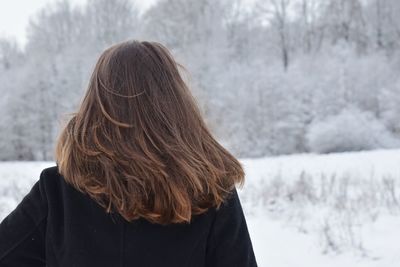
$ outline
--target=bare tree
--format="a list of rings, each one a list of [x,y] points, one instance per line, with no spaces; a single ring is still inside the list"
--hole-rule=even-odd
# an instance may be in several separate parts
[[[347,43],[354,43],[359,51],[365,51],[368,46],[368,37],[366,33],[366,21],[364,17],[364,10],[360,0],[331,0],[327,2],[323,16],[325,19],[331,40],[333,44],[343,41]]]
[[[315,0],[302,0],[297,3],[299,17],[296,19],[299,20],[298,26],[299,32],[297,33],[301,38],[300,42],[304,52],[307,54],[313,51],[318,51],[321,47],[323,39],[323,25],[319,21],[321,17],[321,1]]]
[[[289,11],[294,0],[259,0],[256,5],[256,12],[260,15],[262,20],[266,21],[275,32],[277,35],[277,44],[280,51],[281,58],[282,64],[285,70],[287,70],[289,66],[290,62],[290,22]]]

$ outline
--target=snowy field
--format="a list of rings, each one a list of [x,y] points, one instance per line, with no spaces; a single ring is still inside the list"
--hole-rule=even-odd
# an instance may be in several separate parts
[[[366,267],[400,267],[400,248],[397,243],[400,238],[400,210],[399,205],[400,191],[400,150],[379,150],[368,152],[357,152],[323,155],[306,154],[246,160],[242,160],[245,166],[247,177],[247,184],[240,194],[243,206],[248,219],[248,226],[252,237],[257,258],[261,267],[319,266]]]
[[[242,159],[247,175],[246,185],[239,193],[246,216],[257,259],[260,267],[325,266],[362,267],[398,267],[400,260],[400,247],[396,246],[400,238],[400,210],[399,206],[400,162],[400,150],[383,150],[378,151],[320,155],[307,154],[255,159]],[[0,220],[14,208],[38,178],[41,170],[46,167],[53,166],[53,162],[2,162],[0,166]]]

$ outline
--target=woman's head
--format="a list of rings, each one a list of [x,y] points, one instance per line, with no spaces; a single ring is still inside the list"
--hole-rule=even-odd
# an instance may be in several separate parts
[[[194,99],[178,71],[178,65],[165,47],[159,43],[143,41],[127,41],[112,46],[104,51],[99,58],[93,72],[85,95],[77,112],[74,113],[59,136],[56,149],[56,159],[59,171],[67,181],[79,190],[88,194],[109,212],[116,211],[129,221],[141,217],[155,223],[165,224],[190,221],[192,215],[199,214],[214,206],[218,207],[237,183],[243,184],[244,174],[241,164],[214,139],[204,122]]]

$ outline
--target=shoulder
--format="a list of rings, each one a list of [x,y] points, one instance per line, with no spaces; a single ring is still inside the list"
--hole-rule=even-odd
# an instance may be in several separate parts
[[[39,186],[42,192],[44,192],[48,200],[49,199],[54,198],[58,198],[63,195],[64,195],[66,190],[67,190],[68,185],[62,176],[59,172],[57,164],[43,169],[40,174],[39,182]]]
[[[40,186],[43,186],[45,190],[46,188],[47,187],[52,187],[60,184],[60,180],[61,176],[58,171],[58,167],[59,166],[55,165],[43,169],[40,174],[39,181]]]
[[[250,267],[257,266],[254,254],[245,216],[243,211],[238,193],[236,188],[234,188],[216,212],[208,242],[207,266],[211,265],[216,266],[243,266]],[[233,250],[235,253],[231,254]]]
[[[43,169],[40,174],[40,180],[42,183],[49,184],[59,184],[59,185],[67,183],[66,182],[66,181],[62,175],[60,174],[59,169],[57,165],[54,165]]]
[[[236,187],[235,187],[231,190],[230,190],[227,196],[221,204],[219,208],[216,209],[218,213],[225,213],[240,212],[242,208],[238,193]]]
[[[43,179],[48,179],[48,177],[55,177],[60,175],[58,171],[58,166],[56,165],[55,165],[45,168],[41,171],[40,178]]]
[[[214,215],[213,226],[212,226],[215,230],[219,231],[228,227],[234,226],[242,223],[244,219],[244,215],[241,203],[236,187],[231,190],[219,207],[214,207],[213,210]]]
[[[77,206],[82,204],[81,200],[83,195],[82,195],[77,191],[69,184],[66,181],[62,175],[60,174],[57,166],[52,166],[45,168],[41,171],[40,176],[38,183],[41,191],[44,196],[48,209],[48,221],[53,222],[53,225],[63,225],[63,218],[72,212],[72,209]]]

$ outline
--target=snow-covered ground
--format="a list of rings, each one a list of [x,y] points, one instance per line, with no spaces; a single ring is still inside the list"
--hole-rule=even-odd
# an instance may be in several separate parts
[[[396,245],[400,237],[400,210],[399,206],[400,196],[400,150],[381,150],[377,151],[321,155],[307,154],[255,159],[241,159],[246,171],[246,185],[239,192],[258,262],[260,267],[323,266],[366,267],[398,267],[400,262],[400,248]],[[52,166],[53,162],[2,162],[0,166],[0,220],[14,208],[30,187],[39,177],[40,172],[44,167]]]
[[[391,267],[400,266],[400,248],[397,243],[400,238],[400,210],[398,200],[400,200],[400,150],[378,150],[367,152],[357,152],[323,155],[307,154],[255,159],[241,159],[246,171],[247,179],[246,186],[240,193],[259,265],[280,267],[303,266],[383,267]]]

